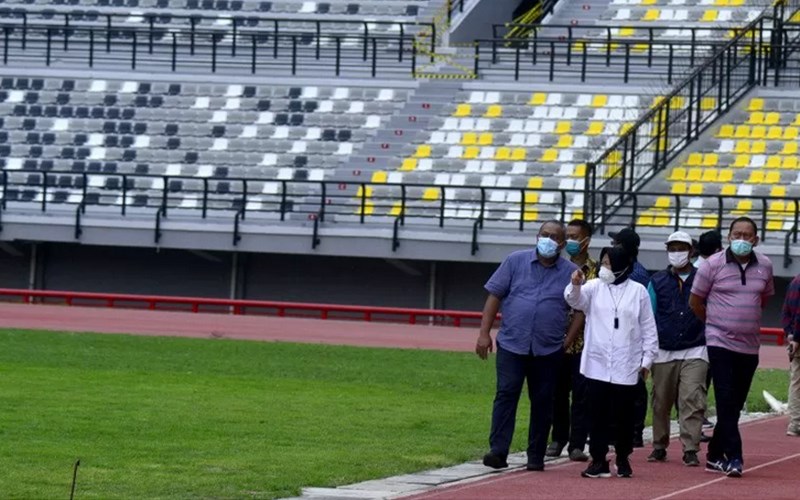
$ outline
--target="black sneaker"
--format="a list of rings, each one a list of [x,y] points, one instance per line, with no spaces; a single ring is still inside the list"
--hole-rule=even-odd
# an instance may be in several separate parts
[[[665,449],[654,449],[651,453],[647,458],[647,462],[665,462],[667,459],[667,453]]]
[[[631,478],[633,474],[629,459],[625,458],[626,459],[617,459],[616,464],[617,476],[621,478]]]
[[[508,468],[507,457],[495,454],[491,452],[484,455],[483,460],[483,464],[488,467],[495,469]]]
[[[725,472],[728,477],[738,478],[743,476],[743,462],[739,459],[731,459],[728,463]]]
[[[709,472],[713,472],[726,473],[727,467],[727,462],[721,459],[715,460],[708,458],[706,464],[705,470]]]
[[[696,451],[686,451],[683,455],[683,462],[685,466],[696,467],[700,465],[700,463]]]
[[[545,455],[547,457],[559,457],[562,453],[563,450],[566,445],[555,441],[549,444],[546,450]]]
[[[593,461],[581,474],[582,477],[589,478],[610,478],[611,474],[609,465],[609,461],[595,462]]]
[[[545,465],[544,466],[544,461],[536,460],[529,460],[526,465],[526,470],[531,471],[544,471]]]
[[[644,446],[643,436],[640,434],[638,434],[634,436],[632,444],[633,448],[643,448]]]
[[[569,453],[569,460],[577,462],[586,462],[589,458],[582,450],[578,448],[573,448]]]

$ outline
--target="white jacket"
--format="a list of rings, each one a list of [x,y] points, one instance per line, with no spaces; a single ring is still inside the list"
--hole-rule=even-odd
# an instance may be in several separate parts
[[[585,313],[586,321],[583,352],[581,359],[580,371],[586,378],[622,385],[633,385],[637,383],[639,370],[643,367],[649,370],[658,352],[658,340],[657,329],[651,306],[650,298],[644,286],[629,279],[618,285],[608,285],[597,279],[593,279],[576,288],[570,283],[565,290],[565,299],[570,306]],[[615,307],[619,327],[615,328]]]

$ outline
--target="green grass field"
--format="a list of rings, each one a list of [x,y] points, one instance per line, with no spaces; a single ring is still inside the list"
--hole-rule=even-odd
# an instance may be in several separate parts
[[[0,330],[0,495],[4,498],[67,498],[74,459],[81,458],[76,498],[272,498],[297,494],[302,486],[331,486],[462,462],[479,457],[486,449],[494,382],[494,362],[481,362],[472,354],[234,341],[34,332]],[[759,372],[748,406],[750,410],[766,409],[759,394],[763,387],[785,399],[787,372]],[[526,418],[520,418],[514,447],[524,449]],[[526,414],[529,406],[523,401],[519,411]]]

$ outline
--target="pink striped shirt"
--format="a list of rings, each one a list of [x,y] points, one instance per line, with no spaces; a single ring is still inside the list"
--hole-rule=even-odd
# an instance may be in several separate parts
[[[748,354],[757,354],[759,350],[762,309],[762,300],[775,294],[772,264],[768,257],[760,253],[753,252],[749,263],[743,269],[730,249],[725,251],[716,253],[703,262],[697,271],[691,293],[698,296],[706,301],[706,343],[710,346],[720,347],[736,352]]]

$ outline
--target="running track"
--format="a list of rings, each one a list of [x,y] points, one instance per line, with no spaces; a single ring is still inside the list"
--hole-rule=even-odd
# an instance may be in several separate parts
[[[745,461],[745,477],[737,479],[728,478],[721,474],[706,472],[703,467],[687,468],[681,462],[680,444],[674,439],[668,450],[670,460],[665,463],[648,463],[645,458],[650,449],[636,449],[631,458],[634,478],[587,479],[579,477],[586,464],[570,462],[546,466],[545,472],[529,472],[522,470],[497,475],[488,479],[431,491],[423,494],[407,497],[408,500],[529,499],[614,499],[618,500],[637,499],[657,500],[676,499],[728,500],[797,499],[800,482],[797,473],[800,468],[800,439],[785,436],[787,417],[774,417],[742,425]]]

